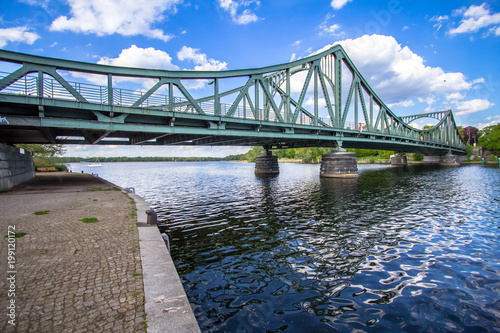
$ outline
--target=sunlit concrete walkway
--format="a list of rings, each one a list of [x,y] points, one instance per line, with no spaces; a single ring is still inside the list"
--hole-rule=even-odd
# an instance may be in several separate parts
[[[144,298],[143,278],[135,202],[119,189],[92,176],[79,174],[50,173],[39,174],[36,178],[15,187],[12,191],[0,194],[0,255],[1,259],[0,274],[0,332],[145,332],[146,322]],[[15,250],[12,254],[15,259],[15,269],[8,266],[8,244],[14,241],[5,237],[10,229],[18,233],[26,233],[23,237],[15,238]],[[14,312],[16,325],[10,325],[6,311]],[[7,310],[13,300],[15,305],[15,311]],[[8,298],[9,288],[16,295]]]

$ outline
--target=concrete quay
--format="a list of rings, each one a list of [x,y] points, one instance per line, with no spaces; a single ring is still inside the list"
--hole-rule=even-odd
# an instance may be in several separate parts
[[[150,207],[141,198],[133,194],[128,195],[118,187],[90,175],[61,173],[39,174],[34,178],[16,186],[10,191],[0,194],[0,253],[0,331],[5,332],[200,332],[170,256],[156,226],[147,226],[145,210]],[[26,234],[14,239],[13,231]]]

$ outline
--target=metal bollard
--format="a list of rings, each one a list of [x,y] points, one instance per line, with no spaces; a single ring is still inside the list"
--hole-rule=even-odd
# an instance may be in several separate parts
[[[157,213],[152,209],[150,209],[146,211],[147,217],[147,224],[150,225],[156,225],[157,223]]]
[[[165,245],[166,245],[169,252],[170,254],[170,244],[168,235],[165,233],[161,233],[161,235],[164,241]]]

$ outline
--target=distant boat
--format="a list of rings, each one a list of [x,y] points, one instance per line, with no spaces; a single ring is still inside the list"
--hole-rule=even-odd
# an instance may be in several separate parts
[[[96,161],[89,164],[88,163],[88,167],[100,167],[102,166],[97,159]]]

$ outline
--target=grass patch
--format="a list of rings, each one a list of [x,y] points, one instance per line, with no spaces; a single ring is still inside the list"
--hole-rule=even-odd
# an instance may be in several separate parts
[[[97,218],[93,217],[91,218],[85,218],[78,220],[81,221],[84,223],[95,223],[99,221]]]
[[[43,211],[39,211],[32,213],[35,215],[45,215],[49,213],[51,211],[49,210],[45,210]]]
[[[82,190],[85,192],[108,191],[121,191],[121,189],[117,187],[107,188],[98,187],[94,188],[90,188]]]
[[[8,190],[4,190],[0,191],[0,194],[7,193],[13,191],[10,189],[6,189]]]
[[[132,275],[134,277],[138,277],[142,278],[142,274],[141,274],[137,272],[133,272]]]
[[[15,238],[20,238],[26,235],[28,233],[22,232],[17,232],[19,233],[14,233],[13,236]],[[9,237],[9,235],[5,235],[4,238],[10,238],[8,237],[12,238],[12,233]]]

